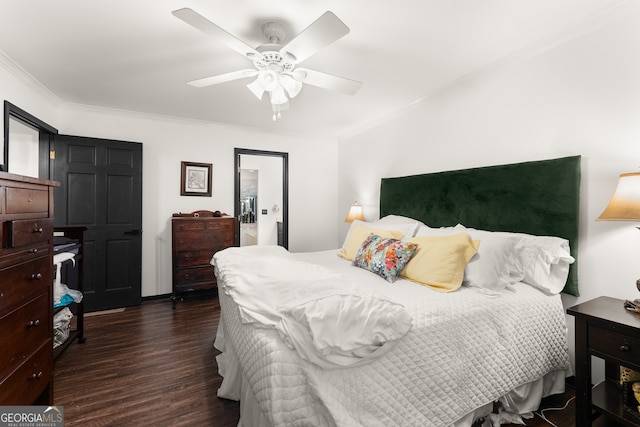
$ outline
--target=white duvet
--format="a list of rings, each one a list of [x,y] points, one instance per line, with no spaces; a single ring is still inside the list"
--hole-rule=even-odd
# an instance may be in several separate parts
[[[290,348],[295,349],[302,358],[327,369],[367,362],[389,350],[393,344],[411,329],[412,319],[403,306],[375,294],[371,288],[319,265],[297,260],[280,246],[247,246],[229,248],[215,254],[213,261],[222,290],[233,298],[238,307],[243,323],[252,323],[259,327],[276,329]]]
[[[241,391],[228,389],[234,376],[242,378],[249,389],[242,392],[252,396],[266,425],[281,426],[449,426],[480,407],[498,399],[514,389],[549,375],[569,370],[565,317],[560,297],[546,295],[526,284],[519,284],[497,296],[491,296],[472,288],[463,287],[454,293],[442,294],[405,280],[390,284],[369,272],[353,267],[336,256],[334,251],[290,256],[295,260],[318,263],[330,267],[333,272],[357,282],[382,299],[404,306],[412,320],[412,328],[388,351],[368,363],[337,369],[325,369],[300,357],[297,351],[290,348],[276,329],[255,328],[255,324],[247,324],[236,303],[226,294],[220,296],[222,316],[215,345],[224,353],[219,357],[220,374],[225,378],[218,395],[238,399]],[[230,372],[229,358],[238,359],[240,372]],[[218,271],[219,285],[226,291],[228,277]],[[246,263],[243,268],[250,269],[252,264]]]

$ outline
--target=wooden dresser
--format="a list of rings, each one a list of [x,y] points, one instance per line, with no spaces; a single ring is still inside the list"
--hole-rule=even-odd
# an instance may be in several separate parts
[[[0,405],[29,405],[34,404],[53,405],[53,332],[52,328],[53,306],[53,190],[59,183],[0,172],[0,340],[2,347],[0,354]]]
[[[207,290],[216,288],[216,279],[213,267],[210,262],[214,254],[218,251],[237,244],[236,231],[236,221],[234,217],[225,216],[221,217],[214,217],[212,211],[198,211],[192,214],[174,214],[172,220],[173,296],[171,300],[175,309],[176,298],[181,294],[193,291]]]

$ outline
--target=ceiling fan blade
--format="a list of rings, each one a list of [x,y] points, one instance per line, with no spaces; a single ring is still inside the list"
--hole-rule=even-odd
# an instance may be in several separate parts
[[[190,85],[197,87],[204,87],[240,79],[249,77],[253,77],[257,75],[258,71],[254,69],[246,69],[208,77],[187,82]]]
[[[229,47],[241,54],[247,56],[254,54],[259,54],[256,50],[215,24],[193,10],[189,8],[182,8],[172,12],[172,14],[186,23],[203,32],[217,39]]]
[[[302,77],[301,81],[307,84],[352,95],[356,93],[362,85],[362,82],[357,81],[313,70],[301,68],[297,68],[292,73],[293,77],[299,80]]]
[[[339,39],[349,33],[349,28],[335,15],[331,12],[327,11],[284,46],[280,49],[280,54],[290,53],[296,57],[296,63],[300,63],[317,52],[324,47]]]

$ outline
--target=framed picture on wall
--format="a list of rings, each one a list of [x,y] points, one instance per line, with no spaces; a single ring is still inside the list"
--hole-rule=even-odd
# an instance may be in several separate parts
[[[181,164],[181,173],[180,196],[204,196],[211,197],[212,193],[212,164],[207,163],[187,162],[182,161]]]

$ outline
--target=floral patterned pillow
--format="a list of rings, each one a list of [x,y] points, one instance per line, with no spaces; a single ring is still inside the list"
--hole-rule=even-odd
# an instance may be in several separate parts
[[[379,275],[391,283],[395,282],[401,271],[410,260],[419,246],[414,243],[406,243],[400,240],[393,238],[386,238],[375,234],[370,234],[362,244],[352,262],[353,265],[375,273]]]

